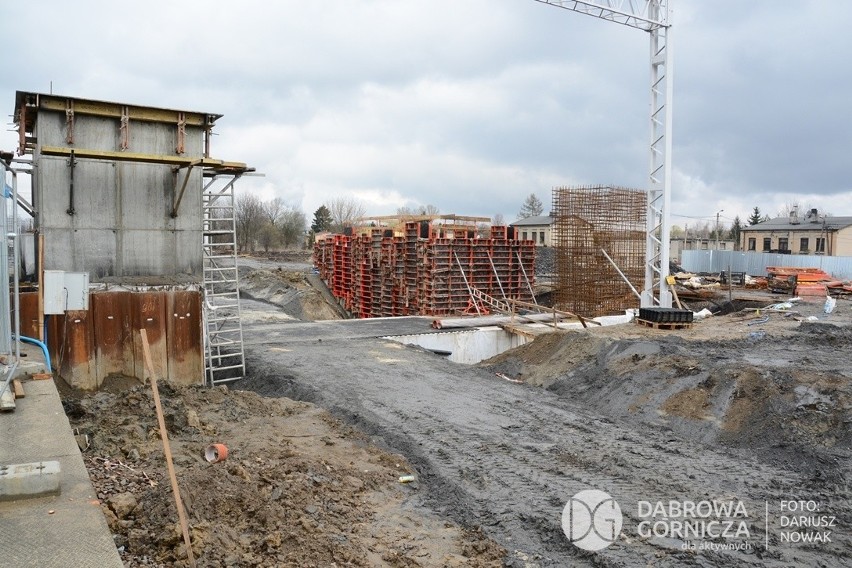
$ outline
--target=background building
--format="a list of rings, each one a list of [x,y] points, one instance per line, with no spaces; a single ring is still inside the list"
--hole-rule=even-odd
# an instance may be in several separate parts
[[[742,229],[741,240],[742,251],[766,252],[809,255],[852,256],[852,216],[836,217],[820,215],[816,209],[809,210],[804,218],[800,218],[798,211],[794,209],[788,216],[768,220]]]
[[[531,240],[535,242],[536,246],[554,247],[553,217],[549,216],[533,216],[519,220],[509,225],[516,228],[516,236],[521,240]]]

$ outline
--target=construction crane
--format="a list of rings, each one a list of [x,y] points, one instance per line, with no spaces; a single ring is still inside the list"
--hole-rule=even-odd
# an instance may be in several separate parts
[[[651,93],[650,120],[651,125],[649,182],[647,208],[645,279],[640,301],[641,307],[672,307],[672,294],[666,279],[669,273],[670,222],[669,213],[671,196],[672,108],[673,81],[672,77],[671,0],[609,0],[591,1],[569,0],[535,0],[538,2],[585,14],[648,32],[650,36],[650,89]]]

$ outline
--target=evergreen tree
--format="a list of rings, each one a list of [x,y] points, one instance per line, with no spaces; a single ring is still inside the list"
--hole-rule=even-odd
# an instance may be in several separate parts
[[[325,205],[322,205],[315,211],[311,229],[314,233],[318,233],[329,230],[333,222],[332,216],[330,210]]]
[[[741,220],[737,214],[732,224],[731,228],[729,232],[729,238],[734,241],[734,247],[737,251],[739,248],[740,239],[743,226]]]
[[[522,219],[541,215],[543,211],[543,205],[540,199],[532,192],[525,200],[519,213],[518,216]]]
[[[768,217],[764,217],[761,213],[759,207],[755,206],[752,213],[748,219],[749,226],[755,225],[764,221],[768,219]]]

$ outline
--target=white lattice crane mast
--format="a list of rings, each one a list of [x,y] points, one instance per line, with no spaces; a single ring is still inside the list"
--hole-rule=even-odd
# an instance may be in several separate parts
[[[671,0],[610,0],[590,1],[568,0],[535,0],[542,3],[589,15],[645,31],[650,35],[651,98],[650,115],[651,134],[646,241],[645,281],[641,296],[641,307],[650,307],[654,306],[671,307],[672,297],[666,278],[669,274],[670,221],[669,216],[671,193],[672,111],[672,91]]]

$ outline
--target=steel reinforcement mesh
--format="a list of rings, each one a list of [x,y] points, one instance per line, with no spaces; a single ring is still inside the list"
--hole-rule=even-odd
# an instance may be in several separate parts
[[[639,301],[602,252],[606,252],[637,290],[641,290],[644,282],[647,201],[645,191],[609,186],[559,187],[553,190],[554,239],[556,248],[556,286],[554,292],[554,302],[557,307],[588,317],[621,313],[626,309],[638,307]]]
[[[492,227],[489,238],[420,238],[417,223],[406,223],[404,236],[385,236],[379,228],[366,235],[332,235],[314,244],[314,263],[332,293],[351,314],[360,318],[417,315],[452,315],[488,313],[486,306],[472,298],[471,291],[475,289],[499,299],[506,298],[531,302],[535,268],[535,242],[511,238],[508,227]]]

